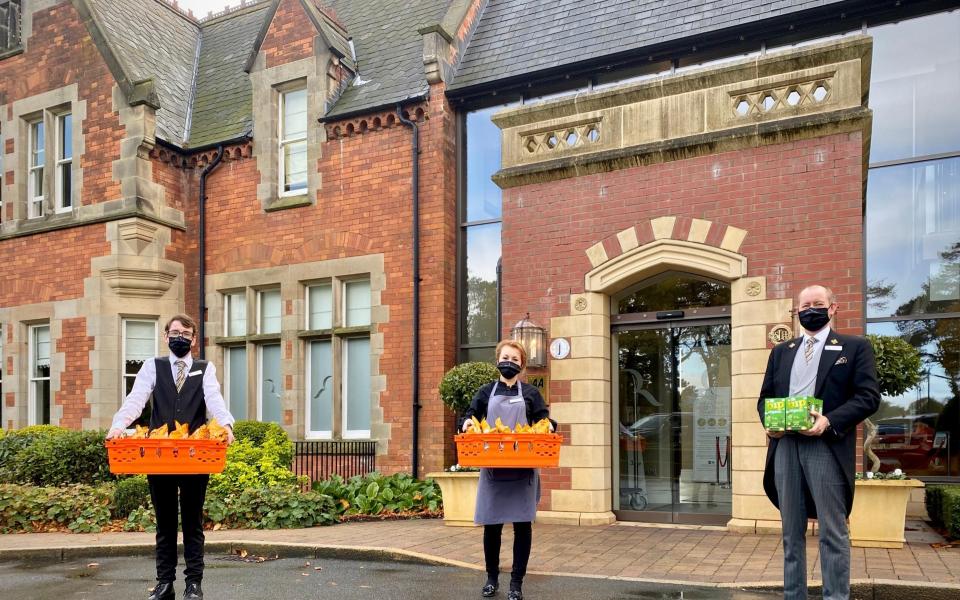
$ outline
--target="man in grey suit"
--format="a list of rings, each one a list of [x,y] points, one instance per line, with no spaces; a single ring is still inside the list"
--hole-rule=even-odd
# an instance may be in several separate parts
[[[813,396],[823,400],[823,412],[810,411],[816,420],[809,430],[800,432],[767,432],[769,443],[764,476],[764,490],[781,513],[784,555],[784,599],[791,600],[807,598],[805,539],[808,518],[818,518],[819,542],[824,600],[849,599],[850,555],[847,521],[853,503],[857,425],[876,411],[880,401],[874,355],[870,343],[863,337],[838,334],[828,326],[838,308],[831,289],[816,285],[803,289],[798,296],[799,321],[804,331],[802,336],[779,344],[771,351],[758,403],[758,412],[763,423],[764,399],[794,396]]]

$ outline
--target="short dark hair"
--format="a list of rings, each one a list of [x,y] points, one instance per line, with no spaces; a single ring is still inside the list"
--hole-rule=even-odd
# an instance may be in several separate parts
[[[174,321],[178,321],[182,323],[182,325],[196,333],[198,330],[197,324],[195,320],[186,314],[177,314],[170,318],[167,322],[164,328],[164,332],[165,334],[169,332],[170,326]]]

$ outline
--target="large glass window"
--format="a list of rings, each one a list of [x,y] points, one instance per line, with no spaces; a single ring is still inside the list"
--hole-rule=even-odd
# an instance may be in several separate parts
[[[960,421],[960,241],[960,116],[944,99],[958,96],[960,85],[960,12],[937,14],[870,29],[874,40],[870,101],[874,114],[866,204],[867,332],[902,337],[920,350],[924,373],[919,386],[898,397],[884,397],[874,420],[877,430],[875,449],[884,472],[900,467],[911,475],[933,477],[960,477],[960,457],[956,458]]]
[[[333,302],[332,285],[328,283],[309,286],[307,289],[307,303],[308,307],[307,316],[307,329],[312,330],[325,330],[333,328]]]
[[[227,336],[242,336],[247,334],[247,322],[246,299],[244,291],[224,294],[224,308],[225,330]]]
[[[263,290],[258,293],[258,333],[263,334],[280,333],[281,329],[281,297],[279,288],[272,290]]]
[[[460,294],[460,362],[476,360],[488,361],[493,359],[493,351],[500,335],[499,285],[500,277],[502,198],[500,189],[490,178],[500,167],[501,138],[499,129],[491,120],[492,115],[508,106],[520,103],[517,101],[467,112],[462,123],[465,152],[461,167],[465,174],[461,191]]]
[[[4,52],[18,48],[21,44],[21,10],[22,0],[0,0],[0,52]]]
[[[334,390],[332,340],[327,339],[308,342],[308,353],[307,360],[309,367],[307,372],[308,410],[307,436],[312,438],[329,439],[333,437],[334,407]]]
[[[371,417],[370,386],[370,343],[369,338],[347,338],[343,344],[343,365],[344,397],[343,438],[369,438]]]
[[[293,195],[305,193],[307,186],[307,89],[300,89],[282,93],[280,97],[280,187],[281,195]]]
[[[50,408],[51,404],[50,385],[51,351],[50,329],[49,325],[35,325],[30,327],[28,336],[30,365],[29,366],[29,391],[28,424],[50,424],[51,420]]]

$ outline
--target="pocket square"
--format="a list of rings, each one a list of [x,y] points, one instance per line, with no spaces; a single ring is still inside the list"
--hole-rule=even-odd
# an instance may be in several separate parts
[[[845,364],[848,362],[847,357],[840,357],[835,363],[835,365],[840,365]]]

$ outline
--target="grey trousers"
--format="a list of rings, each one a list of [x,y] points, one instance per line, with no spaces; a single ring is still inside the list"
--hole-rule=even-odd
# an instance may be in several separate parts
[[[788,434],[779,440],[775,455],[775,481],[780,507],[783,530],[784,570],[784,600],[805,600],[807,596],[805,537],[808,523],[804,490],[809,490],[817,510],[819,530],[819,546],[824,600],[845,600],[849,599],[850,552],[845,503],[847,485],[841,467],[825,442],[818,437],[808,437],[801,434]]]

